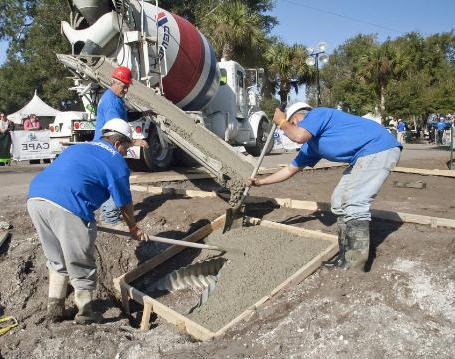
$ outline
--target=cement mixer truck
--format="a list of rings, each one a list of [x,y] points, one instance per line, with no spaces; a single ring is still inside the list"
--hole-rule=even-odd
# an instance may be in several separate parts
[[[97,87],[98,74],[86,75],[93,70],[73,63],[77,59],[85,58],[88,65],[99,58],[107,58],[112,64],[130,67],[136,81],[164,97],[188,114],[196,124],[202,125],[231,146],[243,146],[250,155],[258,156],[264,145],[271,125],[266,115],[259,107],[262,71],[258,69],[245,69],[235,61],[223,61],[217,62],[213,48],[204,36],[196,27],[183,18],[159,7],[157,3],[133,0],[72,0],[70,22],[62,22],[62,31],[72,46],[72,59],[59,57],[77,76],[75,88],[88,105],[93,108],[102,88]],[[144,117],[132,125],[135,138],[147,139],[150,150],[136,148],[134,152],[146,169],[152,170],[169,166],[174,152],[181,144],[169,139],[169,134],[164,133],[155,118]],[[129,104],[128,97],[133,96],[130,91],[125,100]],[[77,125],[81,127],[80,120]]]

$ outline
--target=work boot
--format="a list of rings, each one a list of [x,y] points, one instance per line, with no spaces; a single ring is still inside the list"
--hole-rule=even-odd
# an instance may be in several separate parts
[[[324,267],[334,268],[332,267],[340,267],[344,268],[346,264],[345,253],[347,248],[346,233],[346,224],[341,216],[337,218],[338,235],[339,251],[337,256],[333,259],[329,261],[323,261],[321,265]]]
[[[47,318],[52,322],[59,322],[63,320],[63,316],[65,307],[65,300],[67,292],[68,282],[69,277],[60,274],[49,268],[49,288],[48,297],[47,314]]]
[[[347,243],[346,260],[346,264],[347,268],[352,268],[364,270],[367,261],[369,256],[370,235],[369,232],[369,220],[351,220],[346,223],[346,237]]]
[[[93,303],[95,295],[94,294],[94,290],[75,290],[75,301],[78,311],[75,317],[75,322],[78,324],[85,324],[96,323],[101,322],[103,318],[101,314],[93,310]]]

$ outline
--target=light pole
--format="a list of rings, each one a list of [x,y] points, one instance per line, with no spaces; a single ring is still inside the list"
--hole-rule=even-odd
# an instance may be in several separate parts
[[[328,56],[325,51],[328,46],[326,42],[320,42],[316,48],[318,49],[308,48],[309,56],[306,60],[306,64],[309,66],[316,66],[316,72],[317,94],[317,106],[319,107],[321,102],[320,97],[320,89],[319,66],[319,62],[325,64],[328,60]]]

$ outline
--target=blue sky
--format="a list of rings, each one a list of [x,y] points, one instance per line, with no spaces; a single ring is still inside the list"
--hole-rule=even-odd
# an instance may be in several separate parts
[[[280,37],[288,44],[298,43],[310,47],[316,47],[319,42],[324,41],[328,43],[327,53],[329,54],[348,39],[360,33],[367,34],[374,33],[378,35],[378,40],[382,42],[389,37],[393,39],[409,32],[416,31],[425,36],[431,34],[450,31],[455,28],[455,0],[321,0],[317,1],[301,0],[275,0],[275,9],[270,13],[278,19],[280,23],[272,30],[272,34]],[[304,92],[300,91],[298,96],[293,95],[294,98],[304,99]]]
[[[321,41],[325,41],[330,45],[329,52],[350,38],[360,33],[377,33],[380,41],[384,41],[388,37],[394,38],[412,31],[416,31],[424,35],[449,31],[455,28],[455,0],[382,0],[378,1],[366,0],[321,0],[317,1],[299,0],[276,0],[272,15],[277,17],[280,23],[273,29],[272,34],[281,36],[288,44],[297,43],[312,47]]]
[[[298,43],[314,48],[320,41],[326,41],[329,45],[328,54],[348,39],[360,33],[377,33],[380,41],[384,41],[388,37],[394,38],[412,31],[417,31],[424,35],[449,31],[455,28],[455,0],[321,0],[317,1],[301,0],[276,0],[272,15],[277,17],[280,23],[273,29],[272,34],[280,36],[287,44]],[[0,42],[0,64],[4,62],[6,50],[6,42]]]

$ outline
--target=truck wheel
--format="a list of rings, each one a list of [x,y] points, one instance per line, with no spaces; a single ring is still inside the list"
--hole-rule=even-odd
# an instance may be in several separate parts
[[[141,171],[161,171],[166,170],[172,165],[174,147],[166,142],[164,147],[160,141],[157,128],[152,124],[149,131],[149,136],[147,140],[149,147],[149,149],[141,148],[141,160],[128,160],[128,164],[132,170]]]
[[[265,144],[270,130],[269,122],[267,120],[263,119],[262,121],[261,119],[258,129],[258,133],[256,141],[256,145],[251,147],[245,147],[246,151],[251,155],[255,157],[261,156],[260,155]],[[273,148],[274,140],[273,142],[273,138],[269,145],[269,147],[266,151],[266,154],[269,154]]]

